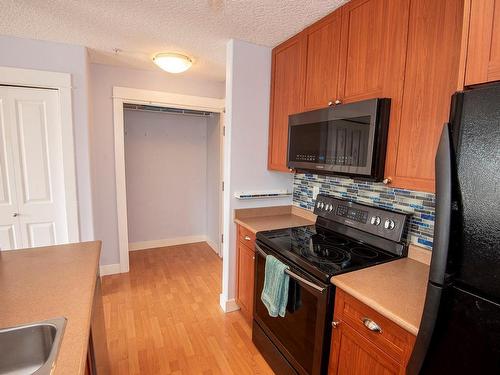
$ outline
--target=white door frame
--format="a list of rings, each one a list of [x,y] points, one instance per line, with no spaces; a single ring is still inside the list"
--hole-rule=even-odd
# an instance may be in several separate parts
[[[124,273],[129,271],[129,257],[126,189],[125,162],[124,129],[123,103],[151,105],[176,108],[198,110],[220,113],[224,111],[225,99],[184,95],[172,93],[120,87],[113,87],[113,112],[114,134],[115,168],[116,196],[118,231],[120,266],[120,272]]]
[[[59,117],[62,127],[62,139],[63,169],[64,177],[68,238],[69,242],[80,242],[76,175],[75,156],[73,124],[71,74],[65,73],[6,67],[0,67],[0,84],[23,87],[32,87],[46,89],[54,89],[58,91],[59,101]]]

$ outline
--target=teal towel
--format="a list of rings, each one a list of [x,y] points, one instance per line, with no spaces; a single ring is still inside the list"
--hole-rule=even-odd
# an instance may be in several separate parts
[[[261,299],[267,309],[270,316],[275,317],[280,316],[284,318],[288,299],[289,281],[289,276],[284,271],[290,268],[271,255],[266,255],[265,274],[264,286],[261,295]]]

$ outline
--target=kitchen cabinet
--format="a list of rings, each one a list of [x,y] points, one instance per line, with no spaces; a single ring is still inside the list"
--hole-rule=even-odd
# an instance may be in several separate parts
[[[287,120],[289,114],[328,106],[330,102],[346,103],[379,97],[391,98],[391,112],[386,155],[385,180],[391,187],[434,192],[434,157],[443,124],[448,120],[452,92],[463,87],[465,71],[470,72],[470,56],[466,56],[468,21],[467,15],[468,5],[471,1],[469,44],[469,55],[480,56],[471,49],[475,22],[484,28],[487,22],[492,31],[500,11],[500,6],[494,7],[494,1],[457,0],[353,0],[274,49],[273,57],[269,154],[269,169],[286,171],[288,132]],[[489,56],[490,71],[494,73],[498,54],[493,49],[500,44],[500,36],[490,35]],[[481,15],[482,21],[474,21],[474,15]]]
[[[339,288],[336,292],[332,334],[332,339],[329,369],[329,375],[364,374],[404,374],[415,340],[414,336]]]
[[[443,124],[448,121],[450,108],[451,95],[457,90],[459,79],[464,2],[455,0],[412,0],[410,9],[408,37],[408,44],[406,50],[406,67],[404,77],[404,90],[401,109],[391,107],[391,112],[401,111],[400,119],[396,121],[391,120],[387,150],[385,175],[391,179],[391,186],[421,191],[434,191],[434,159]]]
[[[238,224],[237,233],[238,231],[237,250],[237,301],[242,313],[249,323],[251,322],[253,317],[253,305],[254,285],[255,241],[255,234]]]
[[[305,81],[304,110],[312,110],[325,107],[334,103],[338,98],[338,85],[340,54],[341,26],[341,10],[334,12],[322,20],[311,26],[304,31],[307,47],[307,51]]]
[[[473,85],[500,80],[500,0],[466,0],[470,2],[468,40],[465,80],[465,85]]]
[[[298,34],[272,50],[272,69],[270,115],[269,140],[268,169],[272,170],[288,172],[286,164],[288,133],[288,115],[303,111],[304,105],[304,85],[306,58],[306,45],[304,34]]]

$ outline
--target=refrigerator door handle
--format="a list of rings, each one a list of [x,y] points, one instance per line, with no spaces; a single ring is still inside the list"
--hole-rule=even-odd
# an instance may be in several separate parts
[[[451,215],[452,183],[452,153],[450,139],[450,128],[449,124],[445,124],[441,136],[435,160],[436,182],[436,206],[433,249],[430,269],[429,280],[423,314],[418,334],[413,351],[407,366],[407,374],[412,375],[419,374],[427,354],[435,326],[441,300],[442,290],[444,283],[447,263],[449,239]]]
[[[450,131],[450,126],[447,122],[443,128],[435,159],[436,202],[433,247],[431,263],[430,267],[429,280],[434,283],[440,285],[444,285],[447,265],[451,217],[452,187],[452,155]]]

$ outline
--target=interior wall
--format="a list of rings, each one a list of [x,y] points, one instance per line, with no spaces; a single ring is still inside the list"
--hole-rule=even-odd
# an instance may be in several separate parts
[[[124,110],[125,136],[125,158],[129,244],[148,241],[181,239],[191,237],[204,237],[206,232],[207,180],[207,119],[202,117]]]
[[[259,191],[285,189],[291,192],[293,188],[293,174],[275,172],[267,170],[271,65],[271,48],[231,39],[227,44],[226,73],[226,133],[224,147],[228,148],[225,161],[224,221],[223,278],[223,288],[221,296],[221,307],[226,311],[234,298],[236,286],[236,226],[233,221],[234,209],[241,208],[287,205],[292,204],[292,198],[248,200],[239,200],[233,197],[235,192],[252,190]]]
[[[206,231],[207,241],[214,250],[219,251],[220,241],[220,225],[221,217],[219,216],[221,192],[221,155],[220,134],[221,130],[219,125],[220,119],[220,114],[213,114],[212,117],[207,118],[207,153],[206,157],[207,169],[207,204]]]
[[[118,86],[183,94],[219,98],[224,98],[224,83],[211,81],[190,79],[183,74],[179,75],[172,75],[158,71],[144,71],[90,63],[92,110],[92,130],[91,135],[92,151],[93,199],[95,230],[95,236],[103,241],[102,248],[101,265],[119,264],[118,228],[117,223],[114,153],[114,136],[112,91],[114,86]]]
[[[0,66],[58,72],[71,74],[72,84],[72,102],[75,149],[75,159],[77,186],[80,234],[81,241],[94,240],[92,202],[89,139],[89,80],[87,48],[81,46],[5,36],[0,36]]]

